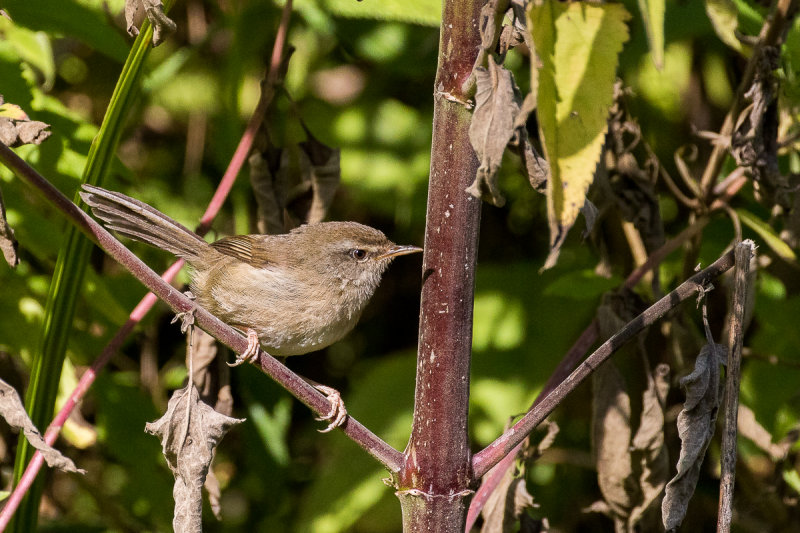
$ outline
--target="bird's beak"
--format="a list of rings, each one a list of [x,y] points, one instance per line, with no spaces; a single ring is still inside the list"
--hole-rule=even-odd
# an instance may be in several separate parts
[[[375,259],[378,260],[404,255],[415,253],[424,251],[420,247],[409,245],[393,245],[384,252],[379,255],[375,256]]]

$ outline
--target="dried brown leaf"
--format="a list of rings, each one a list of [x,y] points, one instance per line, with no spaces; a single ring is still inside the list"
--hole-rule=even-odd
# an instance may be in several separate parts
[[[765,200],[771,204],[778,203],[788,208],[788,180],[781,174],[778,164],[778,106],[777,99],[778,83],[774,72],[778,67],[780,54],[778,49],[773,47],[763,47],[760,51],[752,84],[744,96],[753,102],[740,116],[731,139],[731,154],[739,166],[747,167],[753,175],[756,185],[757,198]]]
[[[696,487],[705,453],[714,434],[721,393],[720,386],[720,362],[725,358],[727,351],[723,345],[709,343],[702,348],[696,360],[693,372],[680,380],[680,384],[687,391],[684,406],[678,417],[677,423],[681,446],[676,475],[667,484],[662,505],[662,519],[664,526],[668,531],[678,527],[684,518],[689,501]]]
[[[470,141],[480,162],[474,182],[466,191],[475,197],[481,199],[500,207],[506,202],[497,186],[497,175],[505,149],[515,134],[515,121],[520,111],[522,99],[511,72],[499,65],[489,55],[488,60],[488,68],[479,67],[475,69],[477,83],[476,104],[469,131]]]
[[[518,130],[522,133],[522,141],[515,149],[524,164],[531,185],[535,190],[541,194],[546,194],[547,182],[549,175],[549,165],[546,159],[537,152],[531,142],[523,127]]]
[[[509,9],[509,0],[488,0],[481,9],[480,16],[480,22],[481,48],[487,51],[493,50],[496,46],[500,37],[502,29],[502,24],[505,12]]]
[[[0,193],[0,249],[7,263],[14,269],[20,262],[17,252],[18,244],[16,240],[14,231],[7,222],[5,208],[1,190]]]
[[[42,456],[49,466],[67,472],[74,472],[85,474],[85,470],[77,468],[73,461],[63,455],[57,450],[47,444],[39,431],[27,415],[21,400],[16,390],[4,381],[0,380],[0,416],[14,429],[21,430],[30,444],[41,452]]]
[[[5,117],[0,117],[0,143],[10,147],[11,146],[15,146],[18,138],[17,131],[14,121],[12,119]]]
[[[30,120],[27,114],[19,106],[9,103],[4,103],[0,95],[0,143],[10,147],[15,147],[27,144],[32,144],[39,145],[52,134],[48,131],[49,125],[43,122]]]
[[[162,445],[162,451],[175,478],[173,493],[175,504],[173,527],[175,532],[187,532],[202,531],[202,489],[217,445],[231,427],[244,421],[218,413],[200,400],[197,389],[190,384],[174,392],[168,403],[167,412],[157,421],[146,424],[145,431],[160,438]]]
[[[125,9],[125,16],[128,34],[134,37],[138,35],[144,15],[146,16],[153,28],[153,37],[152,41],[154,47],[162,43],[166,36],[174,32],[177,28],[176,23],[166,16],[161,0],[126,0]]]
[[[305,217],[306,223],[313,224],[323,221],[332,203],[340,182],[341,171],[340,164],[340,150],[326,146],[311,135],[309,130],[305,128],[308,140],[299,144],[308,157],[311,165],[310,174],[310,180],[312,193],[311,204]]]
[[[269,148],[262,152],[258,151],[253,153],[248,160],[250,171],[250,180],[257,206],[257,224],[259,232],[267,234],[278,234],[284,232],[283,211],[286,203],[287,187],[286,180],[287,176],[286,172],[279,172],[279,168],[287,165],[288,154],[283,150]]]
[[[484,521],[480,533],[508,533],[517,531],[517,522],[525,509],[534,506],[533,498],[527,490],[524,478],[514,477],[512,470],[508,469],[499,485],[489,497],[482,511]]]
[[[524,0],[511,0],[508,10],[506,14],[511,23],[503,26],[499,39],[498,46],[500,54],[504,56],[508,50],[524,43],[531,49],[533,48],[530,38],[530,34],[527,30],[526,6],[527,2]]]
[[[773,461],[780,461],[785,459],[793,442],[791,439],[784,440],[776,444],[772,436],[767,429],[762,426],[757,420],[753,411],[745,405],[739,404],[738,409],[737,424],[739,433],[744,437],[750,440],[762,450],[768,454]]]
[[[635,462],[634,468],[638,467],[640,500],[632,510],[628,519],[628,526],[631,530],[640,523],[645,516],[653,516],[649,511],[659,499],[667,481],[669,472],[668,454],[664,440],[664,414],[669,385],[670,370],[668,365],[661,364],[656,367],[654,375],[648,377],[648,387],[644,392],[640,425],[632,441],[632,456]],[[652,528],[645,527],[640,529],[647,530]]]
[[[51,131],[46,131],[49,125],[40,121],[22,121],[17,123],[18,140],[19,144],[30,144],[39,145],[51,135]]]
[[[221,491],[219,481],[214,472],[213,469],[209,468],[204,484],[208,497],[209,505],[214,516],[217,520],[222,520],[221,505]]]
[[[515,473],[514,469],[506,469],[502,479],[487,500],[481,512],[484,521],[480,533],[507,533],[519,531],[517,524],[526,509],[535,507],[533,498],[527,490],[525,479],[525,470],[524,462]],[[558,431],[558,426],[551,426],[539,447],[544,445],[549,447]],[[528,453],[522,448],[519,453],[522,457]],[[545,445],[544,440],[551,441]]]
[[[308,140],[282,149],[268,147],[260,153],[255,153],[250,159],[250,178],[258,206],[258,226],[262,233],[282,233],[286,230],[284,220],[287,219],[290,227],[306,223],[316,223],[324,220],[336,193],[340,180],[340,150],[329,147],[319,142],[304,125]]]
[[[193,336],[192,362],[187,361],[187,368],[192,368],[194,385],[198,390],[201,400],[209,405],[213,405],[215,411],[230,416],[233,410],[233,401],[230,391],[230,367],[217,357],[219,351],[217,341],[210,335],[196,327]]]
[[[624,380],[613,361],[607,361],[598,368],[592,375],[593,393],[592,440],[598,476],[598,485],[605,501],[608,505],[616,522],[620,519],[623,523],[636,499],[637,491],[631,465],[630,445],[631,441],[631,407]]]

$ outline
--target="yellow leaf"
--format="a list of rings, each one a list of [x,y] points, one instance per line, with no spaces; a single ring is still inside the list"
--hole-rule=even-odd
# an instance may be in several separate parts
[[[621,4],[558,3],[552,0],[546,0],[543,4],[529,7],[528,23],[539,60],[537,110],[541,137],[552,174],[547,187],[548,216],[550,228],[551,251],[544,268],[554,266],[559,250],[585,202],[587,191],[592,182],[607,128],[608,111],[613,101],[613,89],[619,53],[628,37],[626,22],[631,16]]]

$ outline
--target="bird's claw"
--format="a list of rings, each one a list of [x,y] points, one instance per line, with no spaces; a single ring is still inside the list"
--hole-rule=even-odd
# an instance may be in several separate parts
[[[232,363],[226,363],[231,367],[236,367],[251,360],[257,356],[259,351],[260,343],[258,336],[255,330],[248,328],[246,331],[248,343],[246,350],[242,354],[238,354],[235,361]]]
[[[327,415],[314,418],[318,421],[330,421],[327,427],[318,431],[322,433],[326,433],[342,425],[345,421],[348,415],[340,393],[335,389],[322,385],[313,385],[316,389],[323,393],[331,404],[331,408]]]

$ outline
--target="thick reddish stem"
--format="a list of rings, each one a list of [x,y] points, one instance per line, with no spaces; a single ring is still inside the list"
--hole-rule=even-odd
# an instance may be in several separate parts
[[[469,76],[481,42],[477,28],[481,1],[444,1],[440,41],[440,52],[435,92],[432,150],[426,230],[414,419],[411,437],[405,452],[405,465],[398,478],[405,531],[461,531],[466,515],[466,502],[472,480],[467,425],[474,282],[481,203],[464,191],[475,178],[478,163],[468,137],[470,114],[463,106],[446,99],[444,95],[461,98],[460,87]]]

